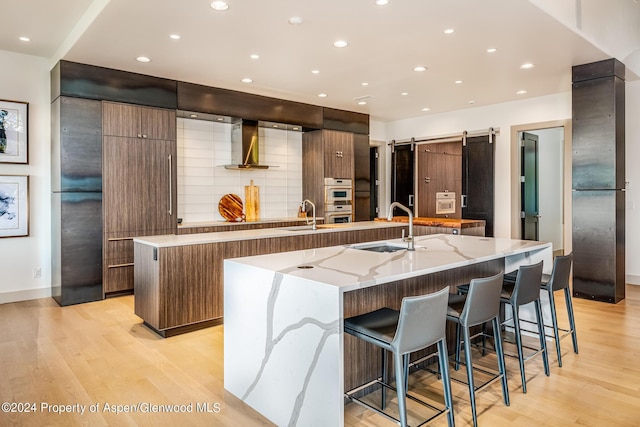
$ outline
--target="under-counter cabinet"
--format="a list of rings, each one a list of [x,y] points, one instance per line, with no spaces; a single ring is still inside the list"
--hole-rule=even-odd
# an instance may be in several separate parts
[[[175,234],[177,225],[176,214],[177,203],[176,182],[176,128],[175,111],[104,102],[103,107],[103,214],[104,229],[103,250],[103,285],[105,294],[131,291],[133,287],[133,236]]]

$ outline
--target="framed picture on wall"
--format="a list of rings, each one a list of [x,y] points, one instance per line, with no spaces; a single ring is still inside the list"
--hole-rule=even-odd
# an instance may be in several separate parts
[[[0,237],[11,237],[28,236],[28,224],[29,220],[28,207],[28,176],[12,175],[0,175]]]
[[[0,163],[19,163],[24,164],[28,163],[28,103],[15,101],[0,100]]]

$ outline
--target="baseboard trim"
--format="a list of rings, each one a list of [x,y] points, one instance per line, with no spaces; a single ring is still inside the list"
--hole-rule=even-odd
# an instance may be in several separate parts
[[[640,276],[638,275],[626,275],[626,282],[627,284],[636,285],[640,285]]]
[[[0,293],[0,304],[3,304],[44,298],[48,298],[52,296],[51,290],[50,286],[46,288],[32,289],[19,291],[9,292]]]

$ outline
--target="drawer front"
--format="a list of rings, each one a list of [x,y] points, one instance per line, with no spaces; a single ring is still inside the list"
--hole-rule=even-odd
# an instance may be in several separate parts
[[[105,261],[117,259],[123,259],[130,260],[127,262],[133,262],[133,237],[112,237],[105,239],[104,256]]]
[[[126,260],[121,259],[117,260],[108,261],[104,266],[103,282],[105,294],[116,292],[128,291],[133,290],[134,278],[134,269],[133,262],[126,262]]]

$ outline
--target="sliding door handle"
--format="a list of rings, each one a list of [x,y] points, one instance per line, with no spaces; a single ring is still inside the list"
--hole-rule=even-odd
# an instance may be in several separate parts
[[[465,195],[461,195],[461,208],[466,208],[467,206],[467,196]]]

